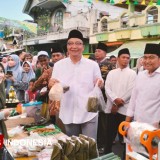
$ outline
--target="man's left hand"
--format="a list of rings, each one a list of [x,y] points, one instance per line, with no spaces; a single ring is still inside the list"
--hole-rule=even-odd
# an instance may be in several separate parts
[[[99,77],[96,81],[96,85],[98,82],[98,87],[103,88],[104,84],[104,83],[103,79],[99,79]]]

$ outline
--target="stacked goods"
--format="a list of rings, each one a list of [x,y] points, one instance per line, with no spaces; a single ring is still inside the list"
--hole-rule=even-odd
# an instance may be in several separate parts
[[[53,147],[57,142],[57,140],[53,137],[47,137],[49,138],[38,136],[40,135],[32,135],[34,136],[30,136],[23,139],[19,139],[14,141],[14,140],[12,141],[10,150],[12,154],[12,155],[14,158],[19,157],[26,157],[37,156],[37,154],[38,154],[45,149],[45,150],[52,149]],[[51,153],[50,154],[51,156]]]
[[[55,159],[59,160],[63,159],[68,160],[86,160],[94,158],[97,158],[99,156],[98,153],[96,141],[92,138],[83,135],[79,135],[79,137],[74,136],[66,138],[67,139],[59,139],[57,145],[56,144],[53,148],[52,157],[51,155],[51,160],[55,160]]]
[[[9,145],[10,150],[14,158],[15,157],[26,157],[37,156],[42,150],[47,149],[53,149],[54,145],[59,141],[56,138],[56,136],[52,136],[54,133],[54,135],[60,133],[61,133],[60,129],[52,124],[51,125],[45,126],[37,126],[26,128],[25,129],[30,135],[21,139],[16,139],[15,136],[13,136],[13,138],[10,144]],[[19,126],[16,127],[9,131],[14,131],[15,133],[13,134],[16,135],[20,134],[23,132],[23,128],[24,126],[21,127]],[[8,145],[7,143],[6,145]],[[51,157],[51,154],[50,155]]]

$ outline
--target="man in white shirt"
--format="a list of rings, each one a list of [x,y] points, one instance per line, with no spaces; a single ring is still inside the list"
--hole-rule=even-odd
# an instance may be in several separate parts
[[[146,70],[139,73],[136,80],[135,86],[133,90],[129,106],[127,110],[127,114],[126,121],[132,121],[132,119],[136,120],[137,121],[152,124],[159,123],[160,119],[160,66],[160,44],[153,44],[147,43],[145,49],[143,59],[143,63],[144,67]]]
[[[109,153],[112,152],[112,144],[115,132],[117,132],[119,124],[123,121],[124,121],[126,116],[126,112],[129,102],[131,94],[132,89],[135,81],[136,76],[136,72],[129,68],[128,66],[130,59],[130,54],[128,49],[126,48],[123,49],[119,51],[117,60],[120,67],[109,72],[106,81],[105,85],[105,89],[107,97],[107,101],[105,113],[106,113],[106,128],[107,128],[105,144],[105,153]],[[121,138],[123,137],[118,136]]]
[[[64,86],[69,86],[69,90],[64,93],[61,102],[59,116],[65,126],[66,132],[68,136],[83,134],[91,137],[96,139],[97,133],[97,126],[98,118],[97,113],[92,113],[88,112],[86,107],[89,93],[93,90],[95,84],[99,79],[99,86],[103,86],[103,81],[101,75],[100,70],[97,63],[91,60],[87,59],[82,56],[82,52],[84,51],[84,46],[83,42],[84,42],[83,36],[81,32],[77,30],[72,30],[69,34],[67,42],[67,50],[70,56],[55,63],[54,69],[52,75],[52,80],[49,82],[53,84],[58,81]]]

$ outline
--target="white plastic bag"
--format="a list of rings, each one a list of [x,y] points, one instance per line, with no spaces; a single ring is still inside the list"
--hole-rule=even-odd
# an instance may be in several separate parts
[[[15,127],[8,131],[8,135],[9,137],[13,137],[18,134],[21,134],[23,131],[24,126],[20,127],[22,126],[19,126]]]
[[[50,116],[55,115],[58,111],[59,113],[60,107],[60,103],[63,93],[63,88],[61,84],[62,83],[55,83],[52,87],[49,92],[49,100],[50,98],[49,107],[49,114]]]
[[[138,122],[131,122],[127,131],[127,137],[123,137],[125,138],[125,141],[128,145],[129,143],[133,151],[145,154],[147,153],[146,150],[145,146],[142,145],[140,141],[141,134],[145,131],[147,130],[149,131],[153,131],[157,129],[158,128],[156,128],[150,124],[146,123]],[[147,137],[147,134],[146,135]]]
[[[101,90],[98,86],[98,82],[97,82],[92,92],[91,91],[88,97],[87,106],[87,111],[89,112],[93,112],[104,111],[105,109],[105,103],[103,95]]]
[[[63,94],[63,88],[61,84],[62,83],[55,83],[52,87],[49,92],[49,99],[53,101],[60,101]]]

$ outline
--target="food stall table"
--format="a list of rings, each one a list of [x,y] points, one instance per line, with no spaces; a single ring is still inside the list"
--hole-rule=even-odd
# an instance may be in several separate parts
[[[10,118],[12,119],[7,119],[5,122],[7,130],[8,131],[12,128],[17,126],[21,124],[29,124],[34,122],[34,118],[30,117],[21,118],[20,116],[15,116],[14,119]],[[14,158],[11,156],[10,147],[11,146],[7,146],[4,148],[6,148],[9,155],[7,155],[11,158],[9,159],[18,160],[23,160],[21,159],[26,160],[34,160],[32,159],[36,157],[26,157]],[[21,139],[27,136],[27,134],[25,133],[21,133],[23,134],[19,134],[19,135],[14,137],[14,139]]]
[[[6,121],[7,130],[10,136],[14,136],[9,140],[13,141],[10,144],[10,141],[5,143],[6,151],[8,154],[7,156],[11,158],[5,158],[8,160],[36,160],[39,158],[43,159],[44,157],[50,159],[51,155],[53,159],[59,157],[59,156],[63,156],[69,159],[74,156],[78,158],[83,160],[97,158],[98,156],[98,151],[96,142],[93,138],[83,135],[69,137],[59,130],[60,129],[52,124],[50,125],[34,125],[38,123],[33,123],[35,119],[21,118],[16,118],[18,119],[10,120]],[[27,131],[21,130],[24,128],[22,128],[17,125],[23,124],[25,123],[30,125],[25,125],[25,130]],[[20,128],[20,132],[16,132],[16,134],[12,134],[16,130]],[[41,141],[43,143],[38,143]],[[32,142],[37,142],[33,144]],[[32,126],[34,127],[29,127]]]
[[[15,119],[9,119],[5,121],[6,126],[7,130],[8,131],[17,126],[21,124],[29,124],[34,123],[34,118],[28,117],[24,118],[20,118],[20,116],[16,116],[18,117]],[[6,144],[5,143],[6,151],[7,153],[8,151],[8,156],[9,156],[11,160],[35,160],[37,159],[36,156],[29,157],[25,157],[13,158],[12,153],[11,149],[12,151],[12,149],[10,145]],[[24,131],[24,132],[21,133],[14,136],[15,137],[10,138],[10,140],[18,140],[23,139],[27,137],[28,137],[28,133]],[[64,133],[60,132],[60,133],[53,135],[51,135],[55,138],[57,138],[61,136],[67,136]]]

